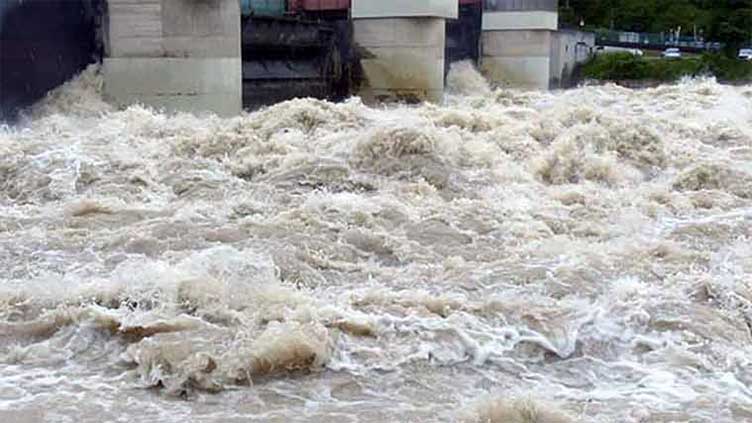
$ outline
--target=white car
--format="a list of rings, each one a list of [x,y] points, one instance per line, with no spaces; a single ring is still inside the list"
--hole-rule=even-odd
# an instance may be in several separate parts
[[[643,51],[639,49],[628,48],[605,46],[597,46],[595,53],[597,54],[620,53],[628,53],[634,56],[638,56],[640,57],[644,55]]]
[[[668,48],[662,52],[662,57],[665,58],[671,59],[676,58],[681,58],[682,54],[679,48]]]
[[[752,49],[741,49],[739,52],[738,57],[739,59],[748,61],[752,61]]]

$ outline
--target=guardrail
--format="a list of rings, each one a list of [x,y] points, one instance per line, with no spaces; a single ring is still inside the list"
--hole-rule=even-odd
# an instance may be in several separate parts
[[[602,30],[596,31],[596,44],[601,45],[626,46],[634,47],[655,48],[676,47],[697,50],[709,50],[716,51],[722,49],[723,45],[717,42],[710,42],[699,38],[691,37],[677,37],[673,34],[667,33],[643,33]]]

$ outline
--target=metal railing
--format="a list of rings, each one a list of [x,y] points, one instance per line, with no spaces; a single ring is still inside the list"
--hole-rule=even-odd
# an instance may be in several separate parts
[[[629,32],[605,30],[600,30],[596,32],[596,42],[600,45],[617,45],[652,46],[682,47],[687,48],[709,50],[717,50],[723,47],[720,43],[706,41],[702,38],[689,36],[679,37],[671,33],[647,33]]]

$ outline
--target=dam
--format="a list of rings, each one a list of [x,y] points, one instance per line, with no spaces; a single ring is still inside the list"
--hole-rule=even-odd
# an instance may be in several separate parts
[[[642,90],[591,83],[565,90],[572,57],[586,54],[587,34],[555,29],[545,3],[491,7],[489,2],[426,3],[409,10],[355,8],[356,2],[171,0],[178,4],[143,0],[117,1],[2,1],[2,103],[9,116],[0,129],[0,423],[278,423],[587,423],[752,422],[752,85],[725,85],[711,78],[693,78]],[[394,57],[413,55],[410,68]]]
[[[595,37],[589,34],[558,29],[557,0],[424,0],[408,2],[393,0],[71,0],[62,2],[46,0],[7,0],[0,10],[0,116],[12,122],[22,110],[94,62],[102,66],[105,98],[118,108],[137,103],[169,111],[212,112],[225,117],[289,99],[305,97],[338,100],[355,95],[369,103],[389,101],[414,102],[442,100],[446,75],[452,62],[466,60],[473,62],[493,84],[530,89],[567,87],[575,67],[591,55]]]

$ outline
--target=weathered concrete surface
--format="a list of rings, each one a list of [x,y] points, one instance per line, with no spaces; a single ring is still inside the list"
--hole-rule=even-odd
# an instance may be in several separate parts
[[[484,9],[487,11],[525,11],[536,10],[557,11],[559,0],[484,0]]]
[[[239,99],[241,94],[239,85],[227,82],[241,79],[241,58],[109,58],[105,61],[106,77],[106,91],[108,96],[116,105],[123,106],[138,103],[165,110],[198,113],[210,111],[223,116],[230,116],[240,113]]]
[[[551,73],[550,88],[565,88],[569,87],[574,83],[573,77],[578,65],[582,64],[588,60],[594,52],[595,44],[595,34],[586,32],[568,31],[559,31],[552,33],[550,72]]]
[[[352,0],[352,7],[351,12],[353,19],[366,18],[385,18],[408,17],[429,17],[453,19],[458,18],[459,1],[452,0]]]
[[[524,88],[541,89],[567,87],[578,64],[588,59],[595,43],[595,35],[574,31],[558,31],[557,1],[553,0],[528,1],[516,0],[495,0],[486,2],[483,25],[481,70],[495,84]]]
[[[556,30],[558,27],[558,13],[550,11],[511,11],[509,12],[485,12],[483,16],[483,22],[482,27],[484,31],[505,30]]]
[[[549,74],[550,60],[548,57],[497,57],[495,58],[484,58],[481,68],[482,72],[486,78],[497,85],[512,88],[518,88],[538,90],[545,90],[549,88],[550,72]]]
[[[595,45],[595,34],[576,31],[521,30],[504,30],[502,31],[484,31],[482,39],[482,60],[481,69],[488,79],[499,85],[540,90],[562,88],[571,86],[573,74],[578,65],[589,59]]]
[[[224,115],[239,114],[242,106],[242,94],[240,8],[238,0],[109,0],[109,22],[107,38],[107,56],[104,60],[105,94],[113,103],[120,105],[139,103],[172,111],[202,112],[209,111]]]
[[[552,32],[545,30],[517,30],[505,31],[484,31],[482,37],[482,47],[481,72],[493,83],[504,86],[534,89],[548,89],[550,77]]]
[[[543,31],[528,30],[524,31],[485,31],[483,34],[483,52],[484,56],[517,57],[546,57],[550,54],[551,31]]]
[[[361,55],[361,64],[364,75],[364,81],[358,94],[368,103],[376,100],[439,101],[442,97],[444,88],[445,34],[445,20],[441,18],[394,18],[392,19],[357,19],[353,22],[355,44]]]

